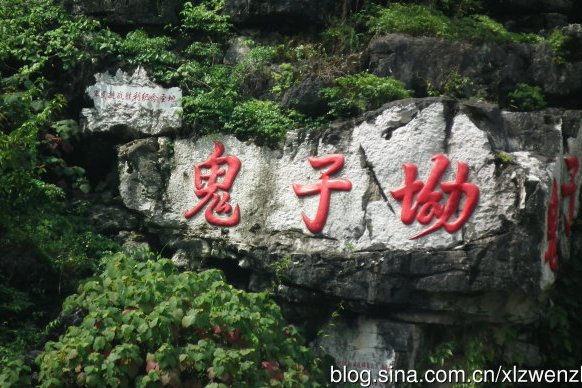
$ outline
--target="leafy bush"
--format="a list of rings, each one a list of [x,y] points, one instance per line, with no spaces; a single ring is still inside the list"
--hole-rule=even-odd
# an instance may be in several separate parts
[[[437,88],[430,82],[427,83],[427,94],[430,96],[438,96],[443,95],[458,98],[470,98],[475,96],[480,99],[485,93],[484,88],[479,88],[471,78],[462,76],[458,71],[452,71],[446,75],[439,89]]]
[[[364,41],[364,34],[358,32],[354,26],[339,21],[335,21],[337,22],[322,32],[321,37],[323,45],[328,52],[337,54],[353,52],[360,50],[362,48]]]
[[[144,255],[149,260],[139,261],[138,255],[118,254],[105,258],[103,271],[99,278],[88,281],[79,288],[79,293],[68,298],[64,305],[64,312],[70,313],[80,309],[88,312],[79,327],[71,327],[59,341],[46,343],[45,350],[37,359],[41,368],[39,376],[42,386],[154,386],[249,386],[319,386],[320,370],[294,327],[285,325],[279,309],[266,293],[249,293],[237,290],[225,283],[219,271],[213,270],[200,273],[178,273],[171,261],[163,259],[153,260],[151,255]]]
[[[232,27],[229,21],[229,17],[221,13],[224,5],[224,0],[204,0],[195,5],[190,2],[186,2],[181,13],[182,19],[182,27],[183,31],[194,31],[222,36],[226,35],[230,32]]]
[[[552,50],[553,54],[553,58],[556,63],[561,64],[566,63],[566,46],[569,40],[567,36],[560,31],[554,31],[547,40],[547,42]]]
[[[368,19],[367,24],[369,31],[374,34],[403,33],[415,36],[433,36],[445,39],[478,42],[491,42],[506,43],[515,41],[522,42],[542,42],[542,38],[534,34],[521,34],[509,32],[499,23],[484,15],[478,15],[451,19],[441,12],[422,5],[393,3],[387,8],[377,7]]]
[[[450,16],[464,16],[474,14],[481,10],[481,0],[429,0],[429,3],[432,8],[437,9]]]
[[[90,61],[95,58],[93,54],[99,51],[99,57],[103,58],[114,52],[114,46],[110,42],[115,39],[115,35],[109,31],[102,29],[99,22],[84,17],[72,18],[62,8],[51,1],[37,0],[24,1],[20,0],[0,0],[0,61],[16,69],[24,64],[37,71],[47,67],[69,70],[76,66],[80,63]]]
[[[381,78],[366,72],[362,73],[340,77],[335,80],[336,86],[322,90],[322,94],[329,102],[331,109],[330,114],[333,116],[347,116],[359,114],[366,111],[378,108],[383,104],[389,101],[411,97],[411,91],[405,89],[404,83],[391,77]]]
[[[547,105],[540,87],[528,85],[529,84],[518,84],[516,89],[509,94],[510,100],[510,106],[515,109],[525,111],[530,111],[542,109]]]
[[[270,101],[252,99],[244,102],[234,108],[230,121],[226,124],[226,128],[237,135],[245,137],[256,137],[260,140],[275,141],[282,139],[288,130],[298,125],[298,114],[293,112],[287,112],[274,102]]]
[[[196,62],[190,62],[178,68],[177,73],[188,85],[189,93],[183,97],[182,101],[184,122],[193,126],[202,133],[208,133],[214,131],[221,131],[232,111],[240,99],[238,88],[240,84],[240,79],[233,66],[221,65],[204,66]]]
[[[369,29],[372,33],[381,34],[396,32],[408,34],[416,36],[429,36],[446,37],[451,35],[450,19],[438,11],[434,11],[425,6],[414,4],[407,4],[393,3],[387,8],[378,8],[376,14],[369,19],[368,24]]]
[[[278,66],[278,70],[273,72],[272,77],[275,82],[272,88],[272,92],[279,97],[283,95],[295,82],[295,69],[293,65],[289,63],[283,63]]]
[[[171,51],[174,41],[170,38],[166,36],[154,37],[149,37],[145,31],[137,29],[128,33],[125,38],[120,44],[118,58],[122,61],[134,66],[140,65],[152,70],[154,75],[158,78],[164,79],[164,72],[177,65],[179,59],[177,55]]]

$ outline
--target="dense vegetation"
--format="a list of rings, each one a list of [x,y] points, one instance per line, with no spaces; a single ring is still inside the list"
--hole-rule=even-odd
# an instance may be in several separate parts
[[[151,255],[135,253],[131,255],[117,254],[103,259],[104,270],[97,279],[85,282],[79,289],[79,294],[69,297],[63,305],[64,313],[72,313],[79,310],[87,312],[81,324],[71,328],[59,341],[47,343],[45,352],[40,357],[40,379],[47,388],[59,383],[95,386],[150,386],[156,382],[172,386],[185,386],[206,385],[218,387],[226,384],[236,386],[318,386],[316,381],[322,377],[311,375],[319,370],[293,326],[285,326],[279,309],[266,293],[254,294],[238,290],[225,283],[220,273],[214,270],[197,273],[188,272],[178,273],[172,261],[163,259],[153,260]]]
[[[266,294],[249,294],[231,289],[216,272],[178,274],[169,262],[144,253],[125,254],[117,244],[94,231],[87,223],[88,193],[94,191],[81,168],[70,162],[69,156],[79,140],[78,101],[82,98],[69,83],[70,75],[88,76],[111,66],[131,69],[140,64],[160,83],[183,88],[183,116],[186,128],[203,133],[223,131],[245,139],[272,144],[282,139],[288,130],[301,127],[312,130],[338,118],[350,117],[377,108],[388,101],[413,96],[401,81],[369,74],[356,66],[367,42],[375,35],[393,32],[475,42],[519,42],[551,44],[557,62],[563,61],[564,36],[557,31],[547,37],[511,32],[482,12],[479,0],[435,0],[417,4],[394,3],[387,6],[365,1],[362,7],[331,22],[327,28],[313,36],[276,37],[258,44],[250,39],[240,43],[247,53],[237,61],[222,60],[236,29],[222,13],[222,0],[208,0],[184,4],[179,25],[168,26],[163,34],[153,36],[142,28],[120,34],[90,18],[69,16],[57,2],[42,0],[0,0],[0,257],[0,371],[0,386],[29,384],[31,366],[23,363],[21,355],[34,348],[41,348],[54,323],[43,333],[43,327],[58,315],[61,300],[75,291],[81,280],[91,276],[64,305],[64,314],[83,312],[82,324],[69,328],[59,341],[49,342],[37,361],[41,383],[47,386],[62,384],[97,385],[122,383],[147,385],[157,381],[169,385],[194,379],[217,387],[225,384],[318,385],[318,369],[293,327],[284,327],[279,311]],[[550,355],[567,349],[567,358],[555,364],[570,366],[581,359],[582,344],[573,333],[579,320],[578,284],[559,284],[553,312],[545,321],[554,334],[545,342]],[[327,85],[320,93],[327,106],[320,114],[308,115],[280,105],[284,92],[314,75]],[[438,88],[427,84],[426,95],[449,95],[459,98],[473,97],[497,100],[467,78],[452,72]],[[539,87],[521,84],[508,97],[512,109],[533,110],[547,105]],[[3,263],[21,261],[39,269],[36,273],[17,273]],[[582,270],[571,263],[571,271],[580,276]],[[221,308],[208,307],[220,300]]]

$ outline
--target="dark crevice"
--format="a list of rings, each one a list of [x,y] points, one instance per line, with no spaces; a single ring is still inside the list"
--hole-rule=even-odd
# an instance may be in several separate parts
[[[445,122],[445,134],[443,146],[444,152],[447,155],[449,151],[449,144],[451,136],[452,127],[454,123],[454,119],[459,110],[457,103],[454,101],[443,101],[443,105],[444,109],[443,111]]]
[[[373,166],[368,162],[365,151],[362,146],[359,147],[360,159],[363,162],[363,167],[366,168],[375,185],[377,186],[378,191],[387,205],[391,212],[395,214],[395,212],[389,202],[388,197],[383,190],[381,185],[373,169]]]

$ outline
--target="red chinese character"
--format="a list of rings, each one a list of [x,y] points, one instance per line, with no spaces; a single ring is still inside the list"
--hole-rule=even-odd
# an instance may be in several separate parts
[[[123,99],[123,93],[121,92],[117,92],[116,99]]]
[[[150,101],[155,102],[159,101],[158,100],[158,96],[154,94],[152,94],[150,98]]]
[[[556,180],[554,178],[550,200],[547,213],[547,229],[546,233],[548,246],[544,255],[544,260],[549,263],[550,268],[554,273],[557,269],[558,263],[558,235],[557,235],[559,220],[559,210],[558,187]]]
[[[429,224],[433,219],[438,218],[431,226],[409,239],[415,239],[425,236],[443,227],[449,233],[454,233],[461,229],[472,214],[477,204],[479,196],[479,189],[475,184],[467,183],[469,168],[466,163],[458,162],[457,167],[457,175],[455,181],[440,183],[442,192],[435,190],[449,164],[448,158],[442,154],[438,154],[431,159],[435,164],[427,180],[426,184],[416,179],[418,174],[417,166],[413,164],[404,164],[405,177],[403,186],[390,192],[394,199],[402,202],[401,221],[407,225],[412,223],[415,219],[423,225]],[[467,197],[457,219],[449,222],[450,218],[457,212],[463,193]],[[443,192],[449,195],[444,206],[440,203],[443,197]]]
[[[219,142],[214,142],[214,151],[207,161],[194,165],[194,171],[195,175],[194,179],[195,189],[194,193],[201,201],[192,209],[184,212],[185,218],[190,218],[200,211],[203,207],[210,203],[205,212],[205,217],[208,222],[213,225],[230,227],[238,224],[240,220],[240,210],[238,204],[233,208],[228,202],[230,199],[230,194],[226,191],[230,190],[239,171],[241,166],[240,160],[235,156],[230,155],[222,156],[225,149],[223,144]],[[225,218],[216,216],[226,214],[231,214]],[[216,193],[219,190],[224,190],[221,194]],[[207,173],[203,173],[203,169],[210,171]],[[227,168],[220,168],[225,164]],[[220,181],[217,178],[222,177]]]
[[[149,99],[149,93],[144,93],[146,92],[142,93],[141,98],[142,101],[148,101]]]
[[[164,94],[162,94],[161,99],[160,99],[162,103],[165,102],[166,102],[166,95]]]
[[[94,92],[94,97],[99,97],[99,92],[100,91],[96,90]]]
[[[176,100],[176,97],[172,95],[169,95],[168,98],[168,102],[171,102]]]
[[[132,99],[132,101],[139,101],[140,97],[140,93],[138,92],[134,92]]]
[[[105,91],[101,91],[101,97],[105,99],[106,97],[107,99],[107,92]]]
[[[325,170],[321,171],[321,182],[316,184],[304,185],[293,184],[293,190],[297,196],[307,196],[320,194],[320,199],[317,212],[315,217],[312,221],[307,217],[305,213],[302,213],[303,220],[310,232],[314,233],[318,233],[322,231],[327,219],[329,210],[330,202],[331,190],[338,190],[347,191],[351,190],[352,186],[351,181],[344,179],[330,179],[329,176],[335,173],[343,167],[345,160],[343,155],[334,154],[322,157],[309,157],[308,160],[313,168],[330,167]]]
[[[123,99],[127,100],[131,100],[131,92],[126,92],[125,94],[125,98]]]
[[[567,184],[561,184],[561,190],[562,198],[569,197],[569,205],[567,217],[565,221],[565,227],[566,235],[570,237],[571,229],[571,225],[575,215],[574,213],[575,209],[576,197],[576,184],[575,180],[579,169],[579,161],[577,157],[573,156],[565,157],[566,166],[568,170],[569,176],[569,180]]]

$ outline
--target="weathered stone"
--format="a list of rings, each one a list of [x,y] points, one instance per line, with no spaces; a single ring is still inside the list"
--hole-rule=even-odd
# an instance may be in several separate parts
[[[246,43],[250,38],[243,36],[238,36],[231,40],[224,57],[224,63],[233,65],[238,63],[248,54],[251,49],[250,45]]]
[[[311,346],[317,351],[323,351],[333,357],[337,367],[361,371],[369,369],[372,378],[377,377],[380,370],[389,370],[395,368],[406,369],[413,368],[416,355],[420,344],[421,334],[419,328],[414,325],[403,323],[399,323],[362,317],[356,319],[331,322],[323,328],[320,335]]]
[[[131,76],[119,69],[113,77],[109,73],[95,74],[96,84],[88,87],[85,91],[93,101],[95,108],[86,108],[82,110],[82,127],[85,132],[100,133],[112,133],[128,137],[133,137],[149,135],[157,135],[174,132],[182,126],[181,109],[181,92],[179,88],[164,89],[150,80],[143,68],[138,67]]]
[[[336,5],[334,1],[330,0],[317,1],[309,0],[278,0],[274,1],[260,0],[225,0],[224,12],[231,17],[232,21],[237,24],[247,25],[286,26],[291,27],[299,25],[303,26],[318,25],[329,19],[334,10]]]
[[[263,148],[226,136],[215,135],[196,140],[157,138],[138,140],[121,147],[119,151],[120,192],[126,206],[143,214],[147,224],[173,233],[159,235],[161,240],[178,249],[180,240],[208,240],[209,248],[199,250],[200,256],[244,260],[253,271],[272,272],[277,258],[287,257],[289,262],[285,269],[285,285],[351,301],[356,309],[370,305],[409,306],[398,311],[401,316],[413,317],[424,311],[442,322],[461,313],[466,321],[530,321],[535,318],[540,291],[553,283],[554,275],[543,258],[547,249],[547,212],[553,180],[564,185],[570,180],[563,162],[564,155],[582,156],[582,139],[579,135],[582,114],[578,111],[504,112],[490,105],[478,103],[458,104],[452,100],[429,98],[391,103],[359,124],[339,126],[318,136],[290,132],[282,149]],[[432,167],[431,157],[439,153],[446,153],[451,163],[442,181],[455,180],[457,162],[467,163],[470,168],[468,180],[480,188],[480,199],[473,215],[460,231],[450,234],[441,229],[422,238],[411,240],[411,236],[427,227],[416,222],[406,226],[400,219],[401,203],[392,198],[390,191],[400,187],[403,181],[403,163],[415,163],[419,170],[419,179],[425,180]],[[203,211],[188,220],[183,212],[193,208],[200,200],[194,194],[193,165],[207,160],[214,150],[213,140],[223,141],[226,155],[236,155],[243,164],[231,190],[231,204],[240,206],[241,222],[235,228],[221,228],[208,224]],[[345,155],[345,166],[333,177],[350,179],[352,190],[332,192],[329,216],[321,234],[310,234],[301,218],[301,211],[313,218],[318,206],[319,197],[297,197],[290,185],[319,182],[319,173],[308,164],[307,156],[335,154]],[[568,199],[561,202],[560,236],[564,236],[562,221],[568,210]],[[567,238],[560,239],[560,251],[567,257]],[[574,184],[580,186],[579,173]]]
[[[570,58],[579,62],[556,63],[553,53],[548,45],[509,44],[502,46],[490,43],[479,45],[472,45],[461,42],[451,42],[436,38],[422,37],[414,37],[398,34],[391,34],[373,39],[367,50],[367,65],[371,72],[379,76],[392,76],[402,81],[420,95],[425,93],[427,82],[440,89],[452,72],[456,72],[464,77],[468,77],[475,83],[484,87],[503,102],[507,102],[508,94],[513,91],[518,83],[523,83],[540,86],[550,100],[571,107],[581,106],[582,84],[582,62],[575,58]],[[423,60],[431,57],[431,61]]]
[[[142,234],[136,232],[130,231],[120,231],[117,236],[114,237],[114,241],[121,245],[126,251],[132,251],[137,249],[141,249],[150,250],[151,248],[148,241],[146,236]]]
[[[98,231],[102,233],[116,233],[122,230],[133,230],[138,228],[139,224],[139,220],[137,216],[121,206],[96,205],[91,208],[90,218]]]
[[[523,12],[554,12],[569,13],[575,11],[577,6],[575,0],[497,0],[493,0],[487,5],[495,11],[497,8],[504,13]]]
[[[305,114],[316,117],[324,114],[330,109],[327,103],[322,97],[320,92],[322,88],[330,86],[328,83],[316,78],[308,77],[300,82],[299,84],[291,86],[285,93],[282,98],[281,105],[286,108],[293,108]]]
[[[178,14],[185,0],[159,0],[155,1],[143,0],[70,0],[73,13],[96,17],[102,20],[106,23],[116,25],[148,25],[163,26],[169,23],[173,23],[178,21]]]

